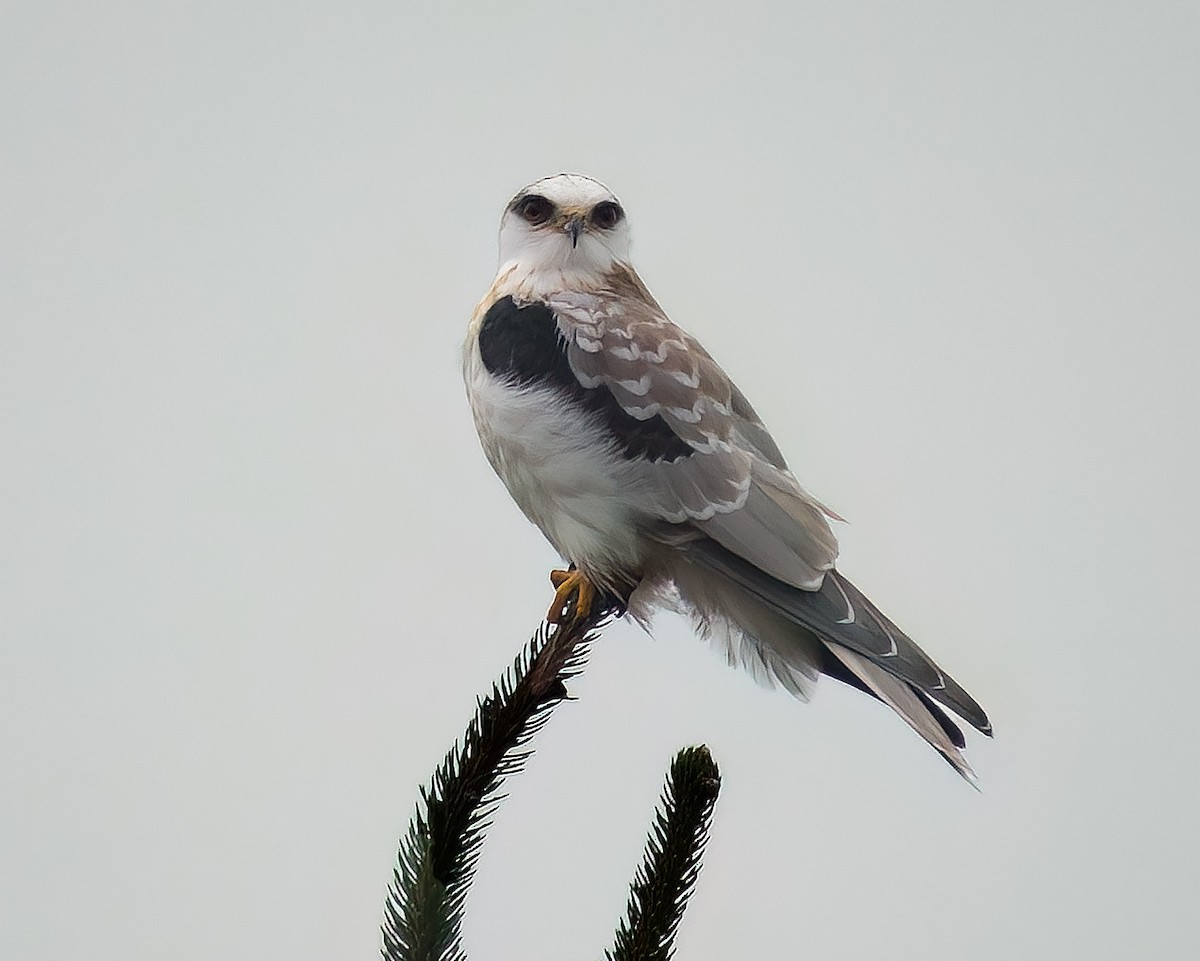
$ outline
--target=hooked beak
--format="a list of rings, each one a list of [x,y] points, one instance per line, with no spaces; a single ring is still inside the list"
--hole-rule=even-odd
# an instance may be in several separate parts
[[[577,247],[578,238],[584,227],[584,221],[582,217],[575,216],[568,219],[564,228],[570,238],[573,249]]]

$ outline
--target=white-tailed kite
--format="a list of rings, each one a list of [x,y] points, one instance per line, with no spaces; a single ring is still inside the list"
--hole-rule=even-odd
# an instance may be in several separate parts
[[[514,196],[501,218],[499,274],[471,318],[463,369],[474,418],[487,458],[521,509],[573,567],[551,576],[558,587],[550,619],[569,609],[585,615],[600,595],[619,598],[644,623],[655,607],[666,606],[689,613],[700,632],[724,642],[730,661],[804,699],[820,674],[829,675],[885,702],[972,783],[975,777],[961,753],[965,738],[943,707],[990,736],[989,720],[977,702],[836,570],[837,544],[827,519],[835,516],[801,487],[751,404],[698,342],[668,319],[631,266],[629,229],[623,208],[608,187],[584,175],[560,174],[533,183]]]

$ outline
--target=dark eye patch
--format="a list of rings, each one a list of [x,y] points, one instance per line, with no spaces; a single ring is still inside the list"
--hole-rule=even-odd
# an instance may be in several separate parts
[[[555,209],[554,205],[546,198],[540,195],[533,194],[523,197],[517,201],[513,208],[515,213],[532,226],[539,226],[545,223],[553,216]]]
[[[589,220],[592,225],[600,229],[608,230],[616,226],[624,217],[624,212],[620,205],[614,202],[605,201],[598,204],[592,209],[589,215]]]

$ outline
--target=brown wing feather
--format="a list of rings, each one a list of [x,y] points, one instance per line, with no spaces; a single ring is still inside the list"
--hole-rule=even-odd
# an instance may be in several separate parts
[[[640,420],[659,416],[694,452],[690,457],[645,463],[645,473],[660,519],[675,524],[689,524],[777,579],[801,589],[816,590],[837,556],[837,543],[826,519],[828,512],[801,488],[751,405],[701,345],[667,318],[633,271],[620,267],[610,275],[607,286],[587,293],[567,293],[546,300],[557,316],[571,368],[584,387],[607,389],[627,414]]]

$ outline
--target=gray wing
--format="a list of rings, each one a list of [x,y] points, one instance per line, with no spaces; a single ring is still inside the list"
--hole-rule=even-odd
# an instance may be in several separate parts
[[[936,701],[987,735],[992,731],[985,713],[975,700],[834,568],[838,548],[826,517],[836,517],[802,489],[752,406],[701,346],[667,319],[632,272],[611,291],[567,295],[551,301],[572,374],[585,389],[603,388],[628,418],[648,422],[659,418],[661,431],[686,443],[689,454],[645,461],[658,517],[677,526],[667,541],[697,569],[714,575],[700,596],[724,596],[730,583],[794,627],[793,635],[746,623],[739,625],[754,644],[805,674],[811,668],[808,638],[818,638],[830,655],[819,662],[818,669],[864,689],[889,705],[969,780],[973,775],[961,755],[962,733],[929,702]],[[729,609],[746,609],[731,601]]]
[[[570,368],[583,388],[603,388],[628,416],[642,422],[658,418],[689,448],[686,456],[645,461],[644,474],[653,512],[663,521],[691,526],[771,576],[797,588],[818,590],[837,557],[837,543],[826,517],[832,515],[800,487],[754,409],[707,352],[692,337],[669,321],[632,271],[615,273],[609,291],[564,294],[545,300],[557,318]]]
[[[682,546],[690,558],[703,567],[727,577],[792,622],[809,630],[834,650],[844,648],[948,708],[983,733],[991,735],[991,724],[980,705],[847,579],[835,570],[830,572],[819,591],[797,590],[768,577],[744,560],[710,541],[699,540]]]

